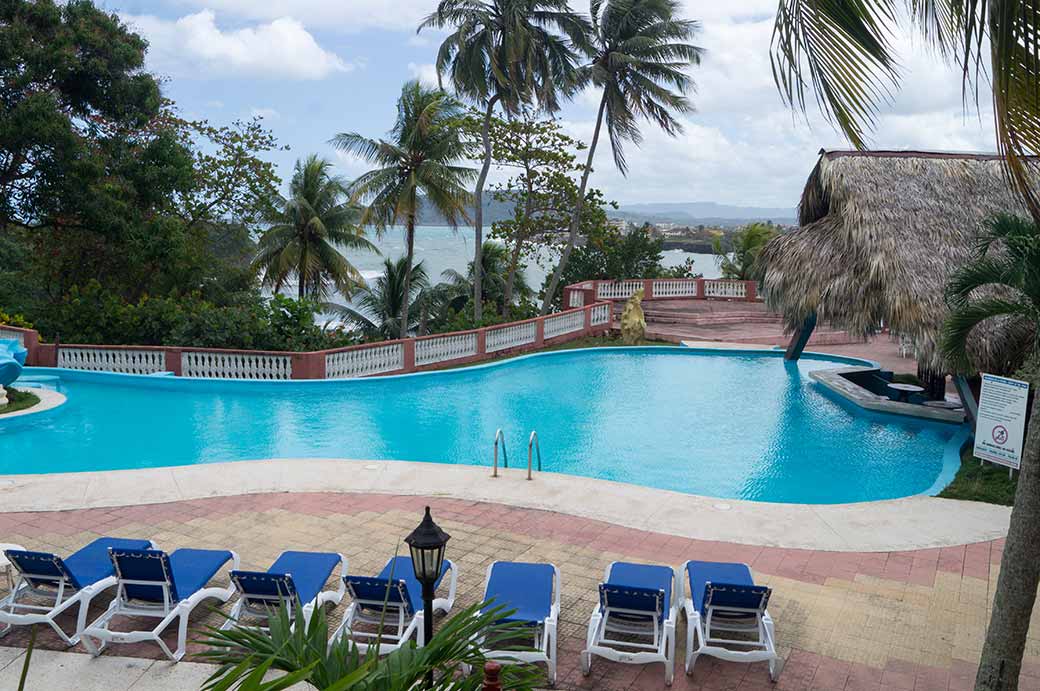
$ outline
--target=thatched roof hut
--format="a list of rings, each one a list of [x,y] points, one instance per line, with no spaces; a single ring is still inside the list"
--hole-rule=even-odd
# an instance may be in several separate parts
[[[823,151],[806,184],[799,207],[800,228],[771,241],[760,256],[765,271],[763,288],[768,305],[784,315],[790,329],[798,328],[811,314],[851,331],[864,333],[882,323],[914,340],[921,363],[937,371],[945,368],[935,348],[947,310],[943,290],[951,274],[973,255],[977,235],[984,222],[1001,212],[1028,215],[1005,178],[1000,158],[993,155],[881,151]],[[976,363],[991,369],[1007,367],[1006,341],[995,328],[976,329]]]

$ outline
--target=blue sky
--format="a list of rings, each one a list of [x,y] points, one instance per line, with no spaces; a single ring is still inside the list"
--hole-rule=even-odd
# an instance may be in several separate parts
[[[168,79],[165,88],[188,118],[205,118],[218,125],[259,113],[289,151],[275,154],[281,176],[288,177],[294,158],[315,152],[335,160],[342,174],[351,177],[364,170],[363,164],[334,152],[327,142],[337,131],[356,131],[379,137],[391,126],[401,83],[416,76],[429,80],[440,33],[414,33],[419,20],[434,8],[437,0],[98,0],[100,5],[118,14],[150,43],[149,68]],[[691,72],[699,88],[693,99],[699,111],[684,118],[685,132],[674,140],[647,125],[643,148],[629,148],[630,172],[626,180],[612,167],[608,146],[602,146],[591,182],[620,203],[672,201],[715,201],[728,204],[793,207],[820,148],[845,148],[842,137],[815,114],[807,122],[784,109],[772,84],[768,51],[776,0],[686,1],[685,16],[702,21],[702,30],[696,41],[709,51],[702,65]],[[988,103],[981,114],[963,112],[958,74],[899,35],[905,86],[883,113],[871,143],[877,148],[915,148],[981,151],[994,148]],[[587,141],[592,131],[596,94],[584,93],[558,115],[568,132]],[[577,11],[587,11],[586,3],[571,3]]]

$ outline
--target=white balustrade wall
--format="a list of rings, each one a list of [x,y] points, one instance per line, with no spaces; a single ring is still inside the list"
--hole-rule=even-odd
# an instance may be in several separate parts
[[[652,285],[652,294],[654,298],[665,297],[697,297],[697,284],[696,280],[690,279],[686,280],[680,279],[655,279]]]
[[[580,290],[574,290],[570,292],[569,306],[568,306],[572,308],[576,307],[580,307],[584,306],[584,293]]]
[[[163,350],[144,350],[89,348],[59,346],[56,366],[63,368],[80,370],[113,372],[131,374],[148,374],[165,371],[165,356]]]
[[[599,282],[597,286],[597,299],[627,299],[645,286],[643,280],[624,280],[615,282],[607,281]]]
[[[556,316],[548,317],[544,320],[544,338],[547,339],[577,331],[584,330],[584,310],[562,313]]]
[[[591,308],[591,318],[590,322],[592,326],[604,324],[609,322],[611,318],[611,306],[608,304],[599,304]]]
[[[485,351],[489,353],[533,343],[536,341],[537,324],[533,321],[507,326],[488,329],[486,333]]]
[[[747,295],[747,287],[745,281],[727,280],[709,280],[704,281],[705,291],[705,296],[709,298],[713,297],[720,298],[735,298],[744,299]]]
[[[20,345],[24,346],[24,334],[23,332],[11,329],[6,329],[0,326],[0,339],[15,339]]]
[[[292,367],[291,356],[256,353],[216,352],[187,351],[182,353],[182,377],[261,380],[279,380],[290,379],[292,375]]]
[[[415,366],[421,366],[473,356],[477,354],[477,333],[470,332],[419,340],[415,341]]]
[[[360,377],[404,369],[404,347],[400,342],[392,345],[364,347],[351,350],[327,353],[325,357],[326,377],[332,379]]]

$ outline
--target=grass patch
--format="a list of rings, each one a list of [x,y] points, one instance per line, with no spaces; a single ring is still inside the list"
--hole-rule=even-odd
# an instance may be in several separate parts
[[[39,397],[32,393],[8,388],[6,392],[8,403],[5,407],[0,407],[0,415],[6,414],[30,408],[38,404],[40,401]]]
[[[540,349],[519,353],[515,353],[476,362],[437,368],[438,371],[480,365],[507,360],[526,355],[537,353],[575,349],[603,347],[622,347],[626,346],[621,337],[612,335],[605,335],[601,336],[589,336],[562,343],[550,345]],[[640,346],[677,346],[679,344],[665,341],[651,340],[642,339],[635,345]]]
[[[1018,473],[1014,474],[1014,479],[1009,479],[1008,468],[990,463],[982,463],[973,454],[970,444],[962,450],[960,467],[954,479],[938,496],[946,498],[976,501],[1011,506],[1014,501],[1014,496],[1017,485]]]

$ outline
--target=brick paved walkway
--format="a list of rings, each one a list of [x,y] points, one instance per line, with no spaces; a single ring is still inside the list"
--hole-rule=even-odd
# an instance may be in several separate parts
[[[480,598],[485,567],[495,559],[555,562],[563,578],[560,638],[560,688],[635,689],[664,688],[661,665],[628,666],[595,659],[592,676],[583,678],[578,667],[587,621],[604,567],[614,559],[678,564],[687,559],[742,561],[750,564],[758,581],[774,588],[770,609],[776,622],[780,653],[786,659],[778,685],[770,685],[765,668],[701,659],[692,678],[681,675],[685,621],[679,625],[676,689],[784,689],[929,691],[971,689],[999,564],[1001,540],[943,549],[888,553],[845,553],[769,548],[677,538],[554,513],[449,499],[359,494],[306,493],[250,495],[118,508],[39,513],[0,513],[0,537],[30,548],[68,553],[100,534],[151,538],[168,551],[182,546],[235,549],[242,557],[244,568],[266,568],[282,549],[338,550],[348,557],[352,574],[376,574],[402,538],[417,524],[423,504],[429,503],[439,524],[453,535],[447,552],[460,568],[458,608]],[[1040,689],[1040,639],[1030,637],[1022,689]],[[143,644],[114,646],[112,654],[157,658],[157,648]],[[40,630],[43,648],[61,649],[56,635]],[[3,645],[25,645],[26,631],[17,631],[2,640]],[[212,612],[193,619],[193,629],[222,620]],[[98,614],[108,602],[99,597]],[[338,622],[342,606],[331,613]]]

